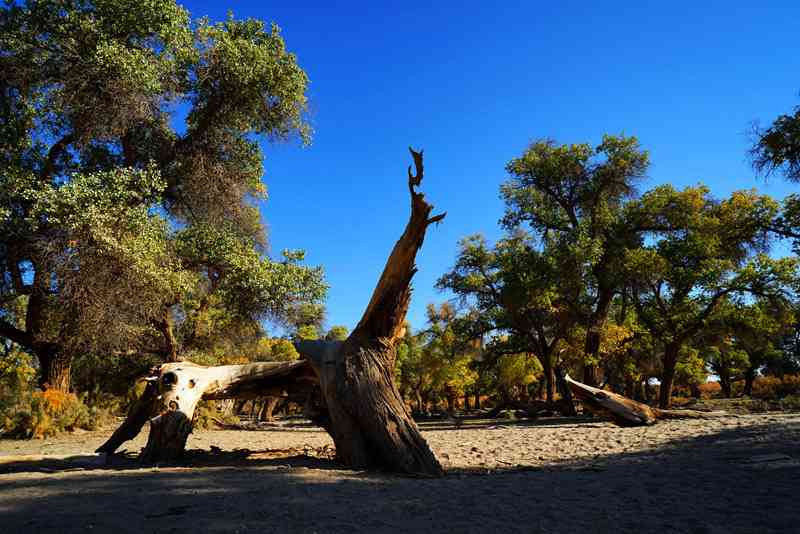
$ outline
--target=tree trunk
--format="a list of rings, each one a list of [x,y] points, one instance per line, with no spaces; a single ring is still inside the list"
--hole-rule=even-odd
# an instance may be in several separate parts
[[[470,401],[470,397],[468,393],[464,393],[464,411],[467,412],[471,410]]]
[[[167,306],[163,308],[162,316],[155,324],[163,336],[165,345],[166,361],[169,362],[175,362],[179,361],[178,348],[178,343],[173,331],[170,307]]]
[[[260,420],[265,421],[273,421],[274,417],[273,413],[276,406],[280,402],[281,398],[276,396],[271,396],[266,398],[260,416]]]
[[[457,396],[451,391],[448,391],[446,395],[447,410],[450,415],[454,414],[456,409]]]
[[[544,355],[541,359],[545,381],[546,394],[545,398],[546,402],[551,403],[554,401],[554,391],[555,375],[553,363],[553,357],[551,353]]]
[[[476,392],[474,398],[474,406],[475,410],[480,410],[481,408],[480,396],[480,392]]]
[[[637,402],[618,394],[589,386],[576,381],[567,376],[565,378],[571,390],[591,409],[606,415],[617,425],[625,427],[642,426],[654,424],[658,419],[693,419],[713,417],[725,412],[703,412],[691,410],[668,410],[651,408],[644,404]]]
[[[562,396],[561,403],[563,405],[562,414],[566,416],[576,416],[577,414],[573,400],[571,390],[565,378],[565,374],[559,366],[555,366],[554,371],[556,378],[559,391]]]
[[[72,357],[57,346],[53,344],[45,344],[34,349],[39,361],[41,367],[40,371],[39,384],[42,389],[54,389],[65,393],[70,391],[71,377],[71,369]]]
[[[666,344],[663,357],[663,368],[659,393],[659,408],[666,409],[671,406],[673,384],[675,375],[676,366],[680,349],[680,343],[676,341]]]
[[[585,343],[585,356],[590,363],[585,363],[583,371],[583,379],[585,384],[593,387],[599,385],[599,366],[595,363],[599,361],[599,352],[601,340],[602,330],[606,322],[613,296],[613,288],[604,287],[599,290],[598,299],[594,313],[591,315],[587,329]]]
[[[722,368],[719,375],[722,397],[725,398],[732,398],[732,382],[729,370],[728,368]]]
[[[362,318],[347,340],[336,348],[331,347],[312,359],[320,375],[320,384],[331,421],[331,434],[336,445],[337,457],[342,463],[355,468],[379,468],[396,472],[440,476],[444,472],[406,410],[394,381],[395,344],[404,334],[404,321],[411,293],[410,283],[415,270],[415,259],[429,225],[442,219],[445,214],[429,217],[432,208],[415,189],[421,182],[424,170],[422,153],[411,150],[417,175],[408,168],[408,186],[411,197],[411,216],[403,234],[394,247]]]
[[[309,363],[303,360],[290,362],[260,362],[242,365],[206,367],[187,362],[166,363],[153,370],[151,376],[146,379],[149,383],[142,397],[134,404],[122,426],[99,448],[98,452],[112,453],[125,441],[136,436],[146,421],[155,414],[156,418],[150,419],[151,427],[147,444],[140,458],[145,463],[171,462],[179,459],[184,450],[186,441],[192,429],[192,422],[197,404],[201,400],[212,400],[232,398],[255,398],[273,393],[278,394],[290,385],[295,391],[304,388],[312,390],[317,379]]]
[[[752,392],[754,383],[757,375],[757,371],[756,367],[748,367],[745,372],[744,377],[744,383],[743,396],[752,396]]]
[[[625,377],[624,395],[629,398],[635,398],[634,377],[628,373]]]
[[[650,425],[656,422],[656,415],[650,407],[609,391],[605,391],[576,381],[566,375],[565,380],[573,393],[591,409],[608,416],[619,426],[639,426]]]

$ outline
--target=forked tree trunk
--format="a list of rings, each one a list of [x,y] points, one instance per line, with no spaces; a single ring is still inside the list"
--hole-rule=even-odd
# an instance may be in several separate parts
[[[679,342],[670,342],[665,347],[663,358],[663,368],[660,382],[659,395],[659,408],[664,409],[668,409],[671,405],[672,395],[672,391],[680,347]]]

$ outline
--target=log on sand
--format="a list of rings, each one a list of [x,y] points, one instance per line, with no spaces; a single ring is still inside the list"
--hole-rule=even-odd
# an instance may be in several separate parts
[[[430,216],[432,207],[416,189],[420,184],[424,173],[422,152],[411,151],[415,172],[408,168],[408,187],[411,199],[411,214],[405,230],[395,245],[360,322],[344,342],[298,343],[298,349],[304,359],[296,362],[258,363],[235,366],[204,367],[187,362],[166,363],[153,370],[145,393],[133,407],[124,423],[98,451],[112,453],[123,442],[136,436],[150,416],[151,427],[147,445],[140,456],[146,462],[174,461],[183,453],[198,400],[248,396],[261,397],[285,391],[306,391],[308,395],[307,410],[315,421],[330,433],[336,446],[337,461],[349,467],[378,469],[425,476],[441,476],[443,469],[426,443],[406,408],[393,380],[396,342],[404,335],[403,325],[411,294],[411,279],[416,271],[415,257],[423,242],[428,226],[443,219],[445,214]]]
[[[657,409],[615,393],[584,384],[573,379],[567,375],[565,379],[572,393],[592,411],[608,416],[617,426],[628,427],[652,425],[661,419],[692,419],[712,417],[725,414],[721,412],[706,412],[691,410],[667,410]]]

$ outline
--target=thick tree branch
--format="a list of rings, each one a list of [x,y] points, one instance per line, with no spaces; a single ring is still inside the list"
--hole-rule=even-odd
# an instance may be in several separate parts
[[[28,333],[19,329],[0,317],[0,335],[25,348],[31,348],[33,343],[32,336]]]
[[[55,167],[56,162],[66,149],[74,140],[74,136],[72,134],[68,134],[63,137],[51,147],[41,172],[40,178],[44,182],[48,182],[51,180]]]
[[[415,260],[417,252],[422,245],[428,225],[440,221],[445,217],[445,213],[429,217],[433,207],[425,201],[423,194],[414,189],[421,184],[424,174],[423,151],[417,152],[408,148],[414,160],[416,174],[412,173],[411,167],[408,168],[408,186],[411,197],[412,214],[404,232],[392,251],[364,314],[349,339],[380,339],[393,343],[400,337],[403,323],[408,306],[411,292],[410,281],[416,271]]]

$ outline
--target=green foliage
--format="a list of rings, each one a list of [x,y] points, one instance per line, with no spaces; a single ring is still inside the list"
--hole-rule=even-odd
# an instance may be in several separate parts
[[[756,130],[756,139],[751,151],[754,166],[756,170],[768,175],[774,172],[781,172],[788,179],[795,182],[800,181],[800,107],[794,109],[792,114],[785,114],[778,116],[769,127]]]
[[[257,202],[265,197],[260,141],[296,138],[309,143],[311,131],[305,120],[307,76],[287,49],[278,28],[255,20],[191,21],[186,10],[170,0],[98,0],[86,2],[27,1],[6,3],[0,10],[0,147],[0,335],[44,358],[57,353],[106,355],[130,350],[173,356],[175,352],[219,351],[242,345],[243,332],[257,333],[264,318],[283,323],[298,305],[316,305],[327,293],[321,269],[302,266],[303,252],[287,251],[277,260],[266,256],[266,240]],[[177,110],[185,105],[189,108],[185,124],[177,124]],[[27,322],[13,324],[20,303]]]
[[[13,412],[1,414],[2,418],[0,424],[3,428],[3,435],[13,438],[35,438],[39,439],[53,436],[61,432],[79,429],[94,429],[95,422],[89,409],[76,395],[55,390],[34,391],[19,401]]]
[[[505,354],[498,357],[497,368],[497,383],[501,391],[506,392],[513,396],[517,396],[526,390],[529,385],[538,381],[542,374],[542,368],[536,359],[532,358],[525,354]]]
[[[646,194],[631,209],[634,218],[650,228],[658,229],[650,243],[628,250],[625,255],[625,265],[628,275],[637,288],[639,316],[653,334],[658,336],[666,343],[683,342],[703,328],[724,297],[749,293],[782,296],[795,275],[796,263],[793,259],[772,259],[765,255],[751,253],[766,246],[766,229],[777,208],[772,199],[749,192],[736,192],[728,199],[716,202],[705,187],[688,188],[679,193],[669,186],[661,186]]]
[[[349,330],[346,326],[340,325],[336,325],[331,327],[325,335],[325,339],[329,341],[343,341],[347,339],[349,335]]]

